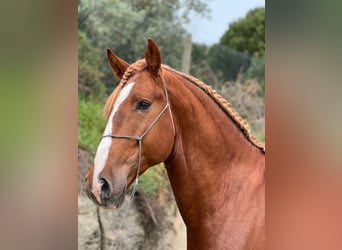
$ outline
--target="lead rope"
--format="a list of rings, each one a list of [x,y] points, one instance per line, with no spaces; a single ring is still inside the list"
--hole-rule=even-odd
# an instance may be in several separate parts
[[[139,180],[139,175],[141,163],[141,159],[142,143],[142,138],[138,140],[139,147],[138,160],[138,164],[137,173],[134,184],[132,190],[132,192],[130,196],[130,201],[132,200],[136,192],[136,187],[138,186]]]
[[[169,102],[168,93],[165,81],[163,78],[164,91],[166,100],[166,104],[157,116],[143,133],[139,136],[120,135],[116,135],[112,134],[103,135],[102,138],[109,137],[119,139],[130,139],[138,141],[138,164],[136,177],[134,182],[132,191],[130,197],[130,201],[132,200],[136,192],[136,189],[139,182],[139,176],[141,164],[142,152],[142,140],[146,134],[150,131],[160,118],[167,108],[168,110],[169,108],[170,118],[171,116],[171,121],[174,133],[174,137],[176,134],[176,132],[172,113]]]

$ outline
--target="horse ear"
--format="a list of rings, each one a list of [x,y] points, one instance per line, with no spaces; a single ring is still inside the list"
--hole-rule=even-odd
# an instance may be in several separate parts
[[[109,64],[114,74],[120,79],[121,79],[129,65],[127,62],[117,56],[112,52],[110,48],[107,48],[107,56]]]
[[[148,38],[148,45],[145,52],[145,59],[147,63],[148,67],[148,69],[153,75],[157,75],[161,66],[161,58],[159,49],[157,44],[150,38]]]

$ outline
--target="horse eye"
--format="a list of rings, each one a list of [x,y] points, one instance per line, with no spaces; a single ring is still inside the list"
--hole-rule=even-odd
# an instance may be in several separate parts
[[[151,103],[149,101],[145,100],[140,100],[136,105],[136,109],[139,110],[146,110],[150,107]]]

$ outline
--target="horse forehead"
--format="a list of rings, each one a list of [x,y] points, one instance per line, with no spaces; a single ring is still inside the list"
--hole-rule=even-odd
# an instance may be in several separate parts
[[[135,84],[135,81],[131,81],[124,85],[123,87],[114,103],[113,110],[114,115],[115,113],[119,107],[127,98],[130,95],[131,91]]]
[[[139,95],[141,94],[149,96],[149,95],[153,96],[158,95],[163,93],[163,89],[161,83],[160,85],[159,81],[152,77],[150,73],[146,71],[142,71],[134,75],[130,80],[135,82],[135,85],[131,92]]]
[[[128,80],[133,81],[137,83],[136,85],[139,86],[146,86],[150,84],[154,84],[155,82],[155,80],[148,71],[144,70],[136,73]]]

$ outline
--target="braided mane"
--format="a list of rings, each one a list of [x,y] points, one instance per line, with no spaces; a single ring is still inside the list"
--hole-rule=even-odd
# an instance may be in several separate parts
[[[163,68],[168,70],[179,75],[194,84],[201,89],[215,101],[223,111],[227,114],[243,133],[248,140],[255,146],[265,153],[265,145],[258,141],[251,133],[246,121],[239,115],[237,111],[235,111],[231,104],[225,99],[220,95],[212,88],[193,76],[177,71],[166,65],[163,65]]]
[[[198,79],[192,76],[178,71],[168,66],[163,64],[162,68],[179,75],[201,89],[216,102],[219,106],[232,120],[237,126],[240,130],[245,136],[248,141],[265,153],[265,145],[258,141],[251,133],[246,121],[238,114],[227,100],[226,100],[213,89]],[[105,105],[104,112],[107,120],[114,105],[114,103],[120,91],[130,77],[139,71],[143,70],[146,66],[146,60],[142,59],[129,66],[121,80],[119,85],[108,98]]]

